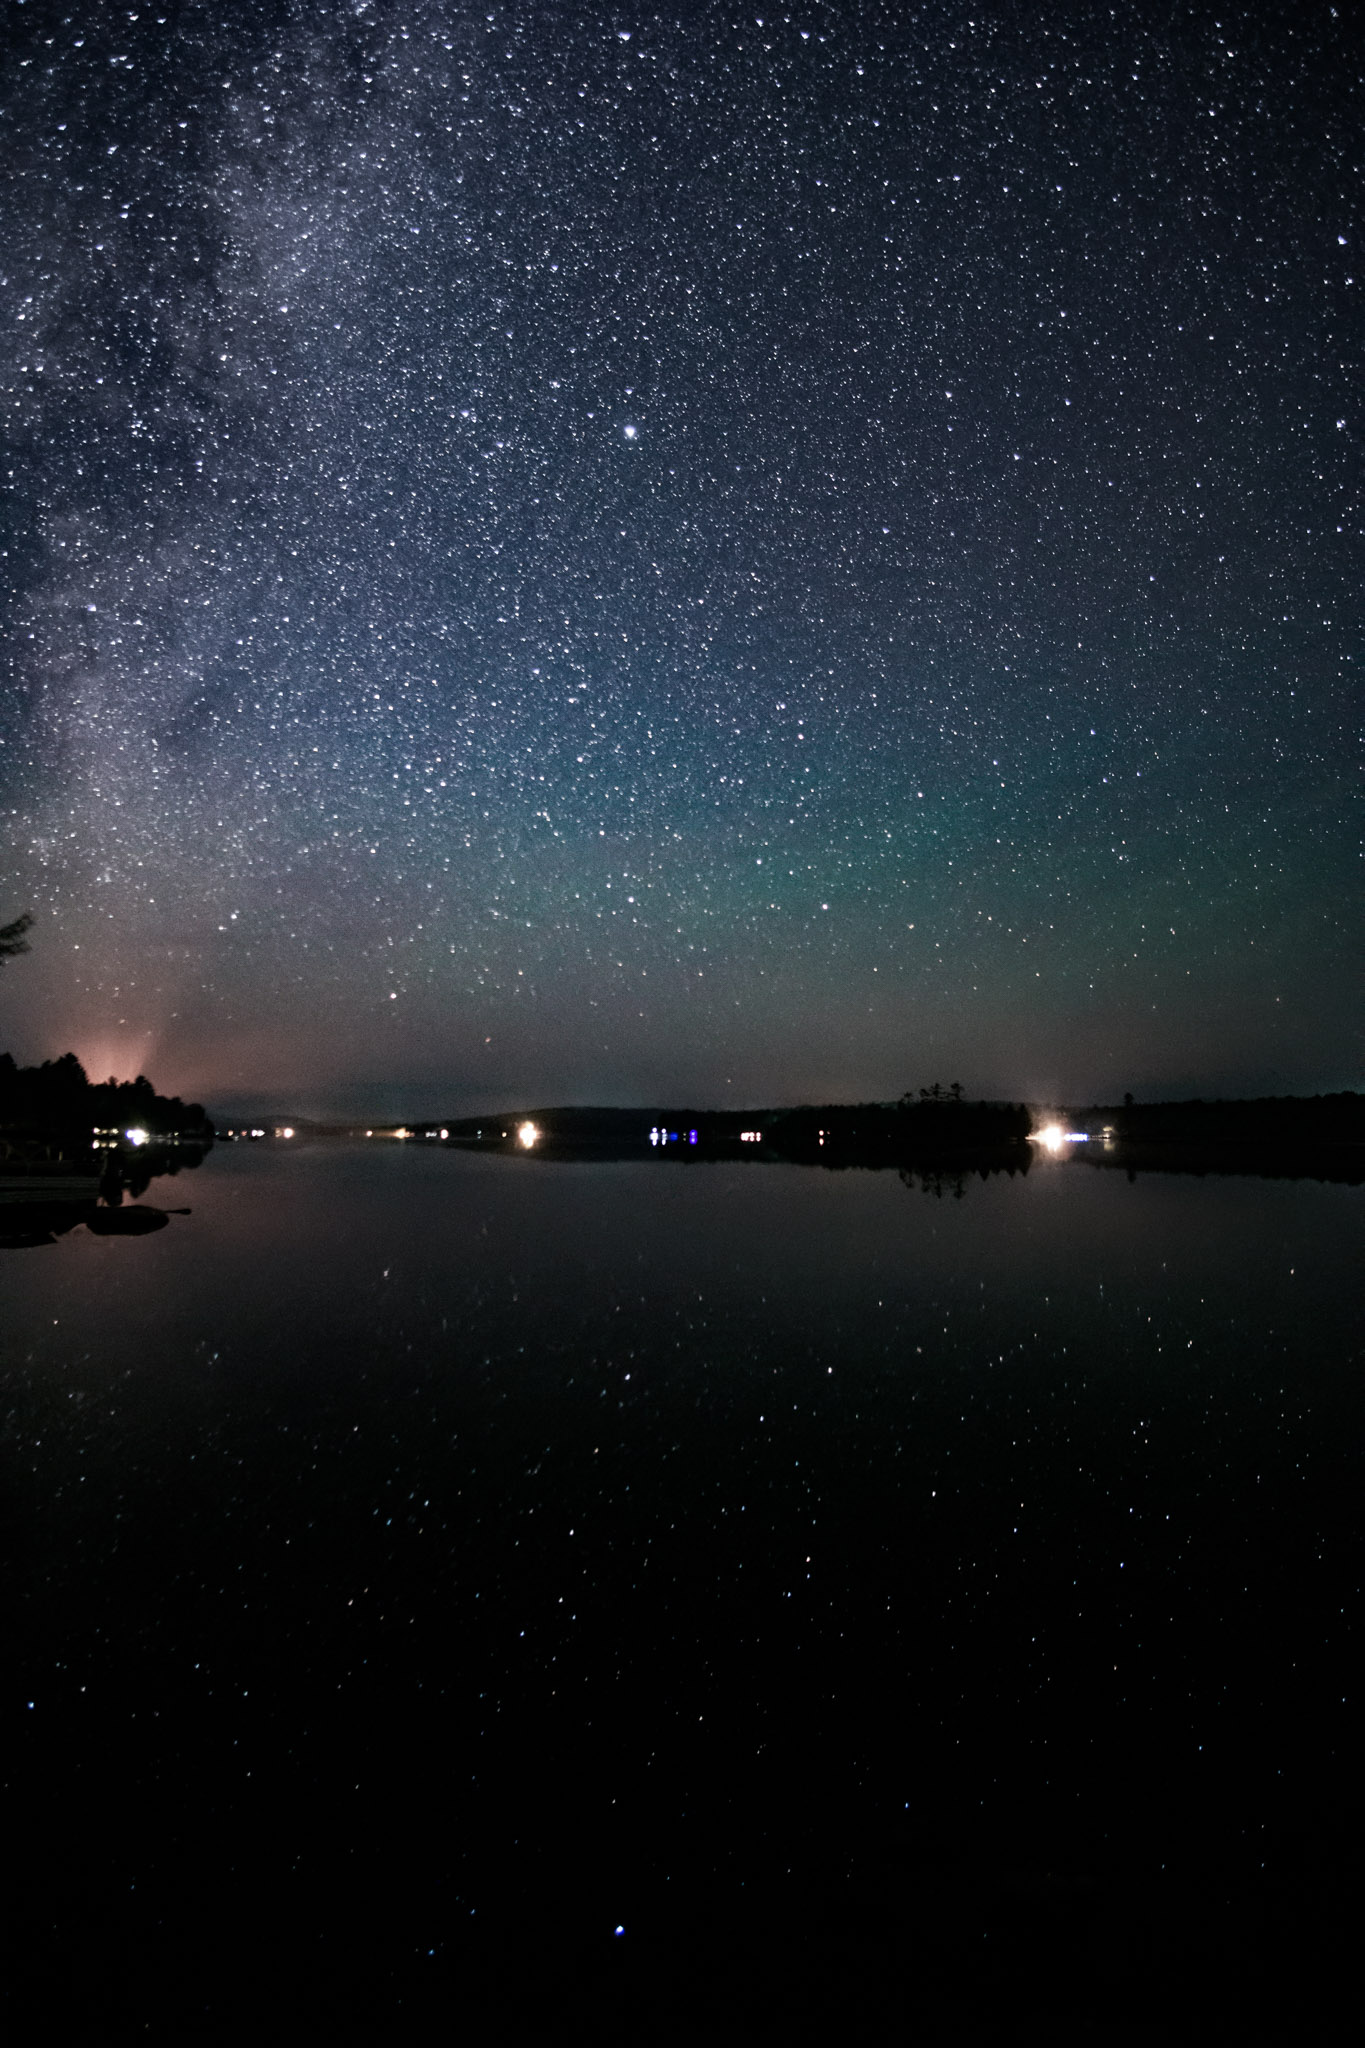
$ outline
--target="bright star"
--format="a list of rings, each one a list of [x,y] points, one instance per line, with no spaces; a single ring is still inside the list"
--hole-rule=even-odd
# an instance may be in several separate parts
[[[626,424],[623,430],[625,438],[632,440],[638,437],[638,428],[632,424]]]

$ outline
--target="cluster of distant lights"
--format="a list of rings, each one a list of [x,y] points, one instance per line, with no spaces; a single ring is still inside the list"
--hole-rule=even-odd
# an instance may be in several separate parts
[[[1069,1145],[1088,1143],[1092,1135],[1089,1131],[1068,1130],[1055,1122],[1030,1133],[1030,1142],[1036,1143],[1056,1157]],[[649,1143],[656,1148],[677,1145],[698,1145],[698,1130],[672,1131],[660,1126],[650,1128]],[[391,1136],[401,1141],[432,1134],[445,1142],[450,1136],[448,1127],[440,1127],[436,1133],[418,1132],[400,1126],[390,1132],[366,1129],[365,1137]],[[227,1131],[225,1135],[261,1139],[268,1135],[291,1140],[296,1134],[293,1126],[283,1126],[268,1133],[264,1127],[244,1127],[239,1131]],[[521,1148],[530,1151],[539,1143],[542,1135],[539,1127],[529,1119],[516,1127],[516,1141]],[[151,1134],[141,1127],[132,1127],[122,1134],[129,1144],[138,1148],[150,1142]],[[741,1130],[738,1135],[741,1143],[757,1144],[763,1142],[762,1130]],[[115,1131],[96,1131],[96,1137],[107,1142],[118,1137]],[[818,1135],[822,1145],[829,1134],[822,1130]],[[1103,1135],[1106,1142],[1111,1142],[1111,1133],[1107,1128]]]
[[[154,1134],[145,1127],[135,1126],[120,1131],[118,1127],[97,1127],[91,1127],[94,1149],[113,1150],[121,1140],[135,1149],[143,1147],[154,1141]],[[177,1131],[160,1135],[157,1141],[163,1144],[180,1142],[180,1135]]]

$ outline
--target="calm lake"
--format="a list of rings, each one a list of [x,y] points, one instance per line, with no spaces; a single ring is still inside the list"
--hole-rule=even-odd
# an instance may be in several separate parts
[[[577,1165],[384,1144],[225,1147],[145,1198],[193,1212],[140,1239],[71,1232],[50,1246],[0,1253],[6,1559],[5,1792],[10,1997],[77,2014],[89,2038],[242,2039],[242,2026],[373,2027],[376,2040],[466,2021],[469,2039],[800,2040],[984,2038],[1009,2013],[1013,2040],[1312,2038],[1357,1929],[1361,1190],[1315,1182],[1111,1173],[1074,1162],[926,1188],[888,1173],[662,1161]]]

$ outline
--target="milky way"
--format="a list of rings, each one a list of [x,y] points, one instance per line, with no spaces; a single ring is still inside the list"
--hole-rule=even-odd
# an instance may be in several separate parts
[[[779,1100],[962,1080],[970,1093],[1343,1086],[1355,1079],[1351,759],[1359,626],[1357,66],[1334,10],[884,8],[586,16],[573,8],[12,8],[3,88],[7,679],[0,708],[3,917],[34,909],[33,954],[3,970],[1,1035],[29,1058],[61,1050],[209,1095],[456,1106],[508,1098]]]

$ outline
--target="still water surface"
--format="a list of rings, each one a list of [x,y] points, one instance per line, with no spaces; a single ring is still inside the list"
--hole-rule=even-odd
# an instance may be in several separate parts
[[[8,1851],[23,1989],[162,2038],[209,2037],[264,2011],[411,2023],[494,2014],[630,2039],[815,2039],[895,2013],[946,2040],[989,2010],[1086,2038],[1116,2014],[1206,2039],[1213,2015],[1309,2011],[1343,1952],[1360,1797],[1351,1652],[1361,1400],[1356,1284],[1362,1192],[1318,1183],[1123,1175],[1062,1164],[928,1193],[889,1174],[707,1164],[557,1164],[408,1148],[304,1146],[220,1150],[160,1198],[194,1211],[140,1240],[71,1235],[0,1265],[8,1557]]]

